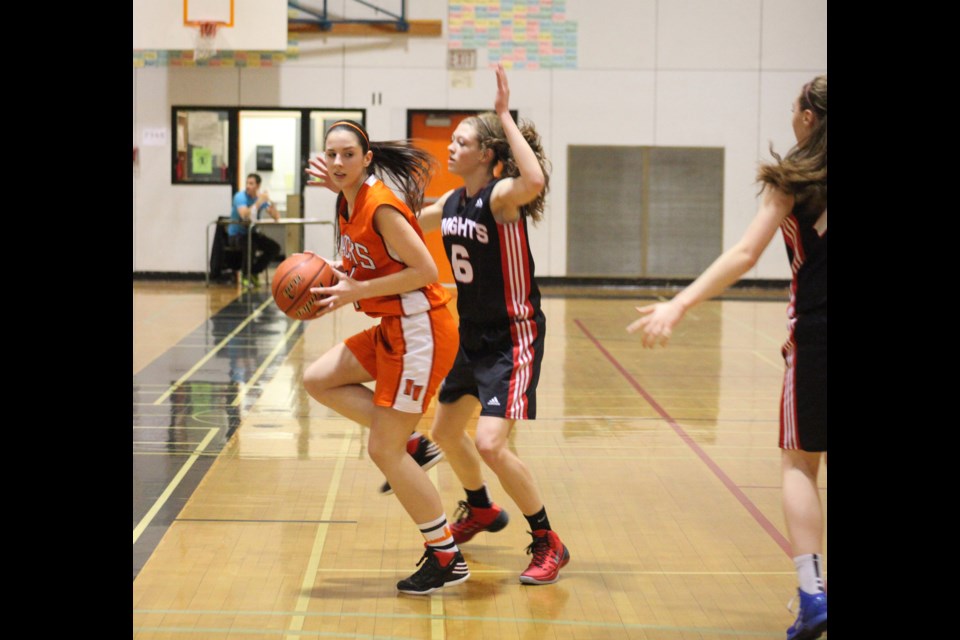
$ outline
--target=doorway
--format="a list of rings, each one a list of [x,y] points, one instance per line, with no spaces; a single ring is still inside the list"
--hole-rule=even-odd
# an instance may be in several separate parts
[[[459,177],[449,172],[447,168],[448,148],[455,128],[465,119],[478,114],[483,110],[463,111],[439,110],[409,110],[408,115],[408,135],[416,146],[428,152],[437,161],[437,166],[424,195],[425,205],[434,202],[449,190],[463,186]],[[438,267],[440,283],[455,286],[452,270],[446,256],[440,231],[436,230],[425,235],[426,244]]]

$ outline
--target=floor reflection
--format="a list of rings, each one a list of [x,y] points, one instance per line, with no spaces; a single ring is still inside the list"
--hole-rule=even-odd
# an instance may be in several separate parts
[[[269,292],[264,290],[244,293],[218,311],[191,333],[135,374],[133,378],[133,465],[134,579],[166,528],[173,521],[212,461],[225,447],[260,394],[262,387],[276,372],[286,352],[303,331],[301,324],[287,318],[272,303]]]

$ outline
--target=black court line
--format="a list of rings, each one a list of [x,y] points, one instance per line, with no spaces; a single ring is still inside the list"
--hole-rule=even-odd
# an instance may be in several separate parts
[[[133,544],[133,579],[137,577],[169,526],[173,523],[199,483],[240,424],[242,418],[260,395],[260,384],[248,389],[238,406],[232,406],[240,391],[284,337],[292,322],[272,303],[256,313],[271,294],[267,291],[246,291],[134,376],[132,413],[133,435],[133,526],[135,530],[190,460],[190,468]],[[252,320],[159,404],[153,403],[254,313]],[[272,379],[288,351],[303,333],[302,322],[261,375],[260,382],[265,383]],[[200,456],[189,456],[205,438],[207,443]],[[146,439],[152,446],[147,450],[141,448]],[[170,450],[164,452],[159,445],[167,446]]]
[[[274,524],[278,523],[289,524],[358,524],[357,520],[306,520],[300,519],[296,520],[284,519],[235,519],[223,518],[219,519],[209,518],[177,518],[176,522],[194,522],[217,523],[253,523]]]

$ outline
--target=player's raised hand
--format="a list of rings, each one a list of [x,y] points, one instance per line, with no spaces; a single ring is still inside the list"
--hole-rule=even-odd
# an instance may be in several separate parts
[[[499,63],[496,70],[497,84],[497,92],[495,100],[495,111],[498,115],[509,111],[509,88],[505,68]]]
[[[323,153],[309,158],[308,162],[308,166],[305,172],[312,178],[307,184],[320,185],[326,187],[335,193],[339,193],[340,189],[336,187],[330,179],[328,170]]]

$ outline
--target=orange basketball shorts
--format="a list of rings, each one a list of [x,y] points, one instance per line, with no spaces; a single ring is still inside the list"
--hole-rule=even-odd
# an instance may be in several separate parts
[[[424,413],[440,384],[451,368],[457,354],[459,337],[457,324],[446,306],[408,316],[383,316],[379,324],[347,339],[344,343],[375,381],[374,404],[409,413]]]

